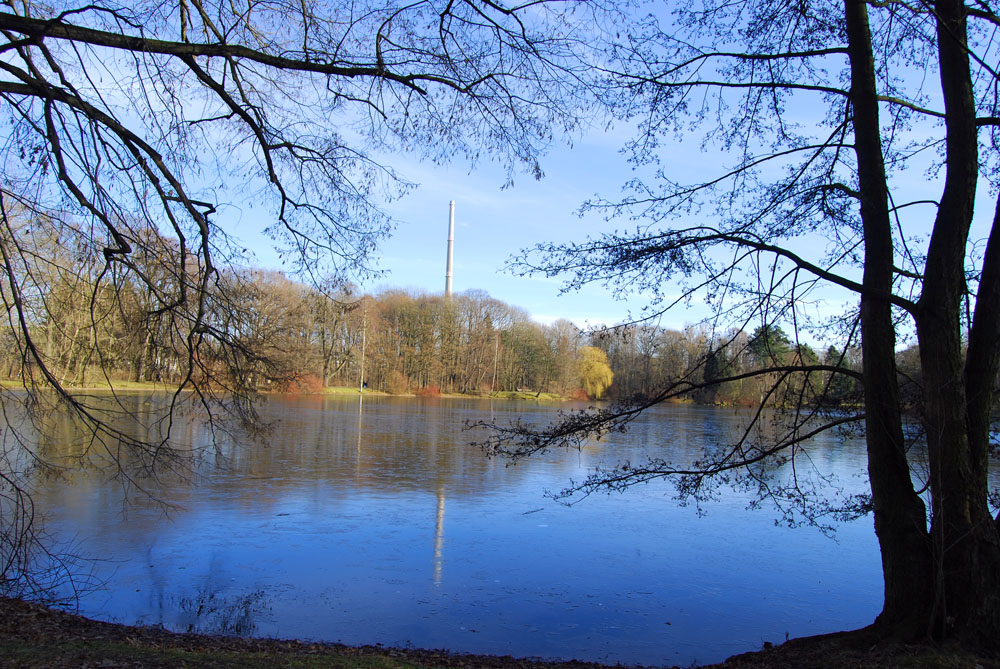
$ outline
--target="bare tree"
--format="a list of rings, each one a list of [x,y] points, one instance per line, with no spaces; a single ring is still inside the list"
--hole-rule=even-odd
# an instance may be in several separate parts
[[[1000,637],[1000,531],[989,504],[990,423],[1000,366],[1000,205],[993,223],[974,217],[975,199],[996,190],[998,77],[994,39],[1000,20],[995,3],[952,0],[919,3],[710,1],[685,3],[665,25],[653,17],[618,33],[609,48],[616,58],[607,69],[606,102],[639,129],[629,148],[636,163],[656,165],[655,177],[630,183],[633,194],[622,201],[592,201],[587,208],[636,217],[638,228],[573,245],[541,245],[515,265],[523,271],[570,275],[569,286],[600,281],[621,292],[637,288],[651,295],[658,315],[701,294],[714,306],[714,333],[785,326],[797,347],[803,333],[826,330],[844,351],[860,342],[863,358],[860,373],[839,361],[800,354],[735,374],[688,375],[646,401],[571,416],[546,430],[516,424],[494,431],[489,448],[515,458],[623,428],[645,407],[703,386],[759,378],[762,398],[746,432],[710,451],[698,465],[656,460],[599,471],[566,493],[626,488],[657,477],[673,477],[682,497],[700,497],[721,479],[753,487],[787,513],[818,522],[817,513],[873,513],[884,572],[884,609],[866,634],[907,638],[956,637],[995,647]],[[852,424],[865,428],[871,494],[830,509],[796,481],[784,485],[768,477],[773,465],[802,458],[813,435]],[[899,338],[916,333],[922,382],[918,408],[929,469],[925,471],[905,427],[895,359]],[[660,144],[695,137],[725,162],[707,179],[688,184],[671,176],[687,167],[682,151],[660,154]],[[864,385],[864,405],[853,412],[822,410],[845,374]],[[761,430],[768,398],[790,386],[803,392],[775,429]],[[806,318],[808,303],[840,294],[857,305],[820,323]],[[669,293],[680,284],[683,295],[675,301]]]
[[[382,157],[408,150],[433,161],[489,154],[507,167],[541,175],[538,159],[556,130],[573,127],[580,111],[580,33],[590,22],[573,14],[587,7],[544,1],[512,6],[487,0],[350,3],[184,0],[171,4],[9,0],[0,11],[0,98],[4,102],[0,210],[1,291],[20,390],[2,390],[3,407],[23,406],[38,415],[65,410],[89,429],[94,447],[121,464],[120,475],[138,485],[138,477],[178,454],[173,417],[186,404],[209,418],[230,415],[252,428],[256,371],[266,366],[261,346],[247,346],[238,315],[248,273],[222,271],[246,257],[246,249],[226,234],[220,219],[251,208],[266,212],[267,234],[277,243],[293,276],[335,282],[372,274],[371,254],[393,225],[378,205],[409,186]],[[127,338],[138,379],[166,375],[178,388],[149,435],[116,427],[107,411],[128,412],[127,404],[71,393],[62,370],[106,370],[116,345]],[[30,498],[31,468],[48,464],[11,438],[0,453],[3,583],[8,591],[24,591],[34,539]],[[71,328],[76,332],[72,351],[47,349],[44,334]],[[115,338],[104,326],[116,311],[142,331]],[[122,451],[133,453],[137,469],[125,471]]]

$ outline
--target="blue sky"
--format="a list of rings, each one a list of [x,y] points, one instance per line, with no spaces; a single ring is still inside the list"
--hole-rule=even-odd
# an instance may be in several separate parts
[[[527,175],[517,176],[513,187],[501,189],[506,177],[498,166],[484,163],[471,168],[460,162],[441,168],[405,159],[393,159],[393,164],[407,178],[420,184],[419,188],[386,208],[399,222],[394,236],[383,245],[378,266],[389,271],[387,278],[364,285],[368,292],[386,286],[440,294],[444,290],[449,202],[456,202],[454,292],[480,289],[509,304],[525,309],[536,320],[545,324],[564,317],[585,328],[616,324],[638,314],[646,302],[640,295],[622,302],[601,285],[588,285],[577,291],[559,294],[564,280],[537,275],[520,277],[504,270],[504,264],[522,249],[541,242],[579,242],[615,230],[634,230],[638,222],[625,219],[607,221],[599,214],[577,215],[577,210],[584,201],[599,195],[613,200],[622,195],[623,184],[638,174],[619,149],[628,138],[625,130],[593,130],[571,145],[555,145],[542,162],[546,177],[538,181]],[[717,175],[725,156],[703,152],[696,138],[688,142],[664,143],[660,150],[669,172],[687,181],[707,180]],[[658,322],[662,326],[678,330],[712,316],[708,308],[696,297],[688,307],[676,306]],[[829,303],[814,308],[814,316],[844,311],[844,296],[831,294]],[[661,277],[665,295],[680,295],[670,277]],[[811,244],[825,244],[825,240],[813,240]]]
[[[527,311],[536,320],[545,324],[564,317],[582,327],[618,324],[645,304],[641,297],[625,302],[617,300],[603,286],[593,285],[561,295],[562,279],[539,276],[518,277],[504,270],[504,264],[522,249],[538,243],[579,241],[617,229],[635,229],[634,220],[604,221],[600,215],[578,216],[576,212],[582,202],[597,195],[613,199],[622,193],[622,185],[636,174],[619,149],[626,139],[626,131],[594,129],[570,145],[556,144],[542,162],[546,176],[538,181],[526,174],[517,175],[513,186],[503,190],[506,175],[500,167],[485,161],[473,167],[459,160],[443,167],[419,161],[413,154],[392,155],[385,159],[401,176],[420,185],[398,201],[387,203],[385,209],[398,222],[394,235],[383,244],[374,264],[387,273],[383,278],[362,284],[365,292],[373,293],[385,288],[399,288],[437,295],[444,290],[449,201],[456,202],[454,291],[481,290],[502,301]],[[726,156],[702,152],[697,140],[660,148],[671,173],[691,182],[716,175]],[[805,307],[814,317],[842,313],[855,304],[855,298],[829,288],[817,295],[825,300]],[[923,170],[914,169],[896,182],[899,197],[919,199],[938,186]],[[708,309],[696,298],[691,308],[676,307],[658,323],[664,327],[678,329],[710,317]],[[267,240],[247,238],[261,267],[281,268],[275,254],[267,249]],[[817,259],[828,241],[815,235],[797,239],[806,255]],[[987,229],[993,204],[985,187],[978,208],[980,235]],[[908,228],[924,229],[932,221],[928,210],[907,210]],[[257,212],[244,211],[235,233],[251,231]],[[815,334],[805,336],[806,340],[821,345]],[[671,277],[662,277],[669,295]]]
[[[562,280],[540,276],[518,277],[502,269],[507,260],[523,248],[547,241],[581,241],[588,235],[596,235],[615,226],[596,216],[579,217],[575,212],[583,201],[597,194],[615,196],[632,171],[614,145],[620,138],[606,137],[598,131],[572,146],[556,146],[542,162],[546,175],[541,181],[524,174],[517,176],[513,186],[503,190],[504,175],[497,165],[480,164],[470,171],[469,165],[457,163],[443,169],[418,163],[397,164],[407,177],[421,184],[419,188],[387,208],[400,223],[393,237],[383,246],[381,266],[390,271],[389,277],[376,283],[437,293],[444,289],[449,201],[455,200],[455,261],[453,282],[455,293],[478,288],[505,302],[523,308],[542,323],[565,317],[580,325],[618,322],[626,316],[627,306],[612,299],[609,293],[599,286],[585,287],[582,291],[559,295]]]
[[[387,203],[385,209],[398,223],[392,237],[383,243],[374,265],[387,273],[384,277],[361,284],[369,294],[385,288],[402,288],[433,295],[444,292],[449,202],[456,201],[453,291],[482,290],[497,299],[527,311],[533,319],[546,324],[563,317],[582,327],[614,324],[626,320],[630,308],[637,310],[643,301],[620,302],[598,284],[560,296],[561,279],[540,276],[518,277],[503,269],[506,261],[522,249],[541,242],[575,242],[618,228],[635,228],[630,221],[607,222],[599,215],[578,216],[576,211],[585,200],[598,195],[616,198],[625,182],[635,174],[619,150],[626,138],[623,132],[595,130],[569,144],[555,144],[541,162],[546,175],[540,181],[525,173],[516,174],[513,187],[502,188],[507,178],[502,168],[485,160],[474,166],[460,160],[441,167],[420,160],[411,153],[386,157],[385,162],[418,187],[397,201]],[[256,220],[263,210],[230,211],[229,229],[253,250],[258,266],[280,269],[281,265],[268,240],[254,231],[264,227]],[[663,326],[679,328],[705,315],[679,312]],[[703,159],[695,144],[690,145],[692,164]]]
[[[504,190],[505,174],[500,166],[484,161],[474,166],[458,160],[442,167],[421,161],[410,153],[384,158],[401,176],[420,185],[411,192],[384,208],[398,223],[392,237],[383,243],[374,265],[387,273],[384,277],[361,284],[365,292],[374,293],[385,288],[398,288],[431,294],[444,293],[449,201],[456,201],[453,291],[481,290],[502,301],[527,311],[534,320],[546,324],[563,317],[584,328],[617,324],[638,313],[646,302],[638,296],[622,302],[600,284],[560,295],[563,279],[540,276],[517,277],[504,269],[505,263],[522,249],[544,242],[582,241],[616,229],[633,231],[637,223],[626,219],[607,221],[599,214],[577,215],[577,210],[584,201],[599,195],[613,200],[622,194],[622,186],[637,174],[619,149],[627,139],[626,130],[605,130],[597,128],[569,144],[555,144],[541,162],[546,176],[539,181],[526,174],[516,175],[514,185]],[[671,172],[691,181],[716,175],[724,157],[702,152],[696,140],[663,148]],[[280,263],[264,238],[246,238],[257,212],[244,211],[234,231],[252,246],[260,266],[280,269]],[[658,321],[662,327],[682,329],[712,315],[697,298],[690,308],[677,307]],[[820,308],[836,311],[844,309],[840,300]],[[662,279],[670,295],[670,276]]]

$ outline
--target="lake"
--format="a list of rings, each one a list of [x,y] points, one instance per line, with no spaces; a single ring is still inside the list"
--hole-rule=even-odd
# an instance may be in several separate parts
[[[620,494],[592,495],[569,508],[546,497],[600,462],[622,457],[636,463],[648,454],[690,459],[710,440],[740,424],[742,417],[733,409],[672,405],[649,410],[626,435],[612,435],[579,451],[550,453],[509,466],[468,444],[481,435],[464,430],[465,422],[482,419],[548,421],[565,405],[479,400],[368,397],[360,414],[358,397],[272,396],[261,409],[265,418],[279,421],[261,445],[238,439],[223,440],[218,453],[187,474],[142,481],[151,494],[174,505],[169,511],[99,471],[80,472],[44,485],[36,500],[52,536],[94,559],[94,575],[105,586],[81,597],[80,613],[99,619],[162,626],[172,630],[449,649],[454,651],[651,665],[707,663],[789,638],[868,625],[880,611],[882,590],[879,556],[870,518],[840,524],[833,539],[813,529],[777,526],[773,509],[749,510],[744,492],[728,492],[700,508],[677,506],[671,485],[655,481]],[[831,472],[848,492],[865,490],[864,442],[831,436],[813,446],[812,458],[819,470]],[[204,429],[190,428],[190,440],[205,440]],[[135,403],[157,402],[155,397],[136,394]]]

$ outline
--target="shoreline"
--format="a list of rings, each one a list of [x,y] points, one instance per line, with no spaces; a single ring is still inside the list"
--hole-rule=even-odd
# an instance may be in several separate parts
[[[446,650],[388,647],[379,645],[351,646],[335,643],[178,633],[155,627],[133,626],[94,620],[35,603],[0,597],[0,665],[16,667],[177,667],[299,667],[303,668],[338,667],[397,669],[405,667],[480,667],[498,669],[604,669],[611,666],[592,662],[459,653]],[[906,644],[876,638],[870,628],[861,630],[794,639],[783,644],[733,656],[719,664],[703,665],[700,669],[767,669],[781,667],[852,669],[939,667],[1000,669],[1000,655],[977,652],[954,643],[932,644]]]
[[[561,402],[580,401],[578,399],[548,392],[496,391],[492,393],[426,393],[416,392],[396,393],[367,389],[361,394],[356,387],[330,386],[316,392],[302,391],[285,391],[261,389],[257,391],[260,395],[291,395],[353,397],[397,397],[401,398],[525,400],[557,403]],[[116,381],[110,384],[63,385],[64,389],[71,393],[104,392],[175,392],[179,387],[175,384],[152,382]],[[23,389],[24,385],[16,379],[0,379],[0,388],[9,389]]]
[[[16,599],[0,598],[0,666],[35,667],[173,667],[181,665],[188,667],[377,667],[389,669],[404,667],[474,667],[542,669],[603,669],[610,666],[592,662],[461,653],[437,649],[399,648],[379,645],[353,646],[338,643],[244,637],[234,637],[172,632],[158,627],[134,626],[95,620],[39,604]]]

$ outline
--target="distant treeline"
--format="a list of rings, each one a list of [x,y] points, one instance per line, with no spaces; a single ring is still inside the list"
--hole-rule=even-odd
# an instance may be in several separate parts
[[[861,368],[860,351],[853,346],[843,350],[832,346],[818,353],[806,343],[794,343],[779,326],[762,326],[749,333],[738,329],[716,334],[706,327],[690,327],[681,332],[648,325],[634,325],[597,339],[597,345],[607,352],[609,363],[615,374],[612,395],[623,398],[650,397],[669,388],[674,396],[708,404],[787,406],[824,404],[833,405],[857,402],[857,386],[853,373]]]
[[[357,387],[363,375],[366,388],[393,393],[482,393],[512,391],[594,397],[629,398],[649,396],[668,386],[682,390],[679,397],[705,403],[790,405],[799,401],[850,402],[856,388],[852,376],[826,371],[806,374],[783,371],[786,367],[817,364],[858,371],[861,362],[857,349],[815,351],[805,344],[794,344],[779,327],[761,327],[749,334],[739,330],[715,335],[706,328],[692,327],[679,331],[647,325],[635,325],[586,334],[566,319],[539,325],[523,310],[474,290],[448,297],[392,289],[364,296],[351,287],[321,292],[274,271],[226,269],[217,280],[228,283],[225,304],[209,304],[212,327],[224,332],[249,354],[231,374],[240,374],[240,382],[261,389],[315,391],[332,386]],[[153,297],[126,282],[94,281],[89,272],[61,271],[38,284],[40,290],[24,303],[47,367],[65,385],[84,385],[109,379],[181,383],[189,349],[182,341],[193,336],[170,312],[149,309]],[[10,342],[3,348],[4,370],[10,379],[21,375],[24,350],[6,329]],[[774,368],[766,375],[746,376],[748,371]]]
[[[475,290],[448,298],[387,289],[376,295],[360,295],[351,286],[321,292],[274,271],[225,269],[213,280],[225,285],[203,306],[190,304],[181,309],[155,309],[162,297],[153,291],[161,283],[165,294],[183,278],[166,273],[149,285],[97,275],[101,264],[62,258],[32,266],[33,291],[22,303],[46,370],[65,386],[84,386],[111,380],[181,383],[191,367],[185,357],[192,355],[188,340],[205,335],[205,343],[197,351],[204,359],[194,369],[210,369],[213,380],[237,377],[239,386],[262,389],[312,391],[331,386],[358,386],[363,375],[366,388],[394,393],[421,392],[479,393],[524,390],[572,395],[587,386],[598,396],[611,381],[598,369],[607,363],[568,320],[545,326],[532,322],[527,313]],[[15,329],[4,329],[0,372],[9,378],[38,372]],[[208,310],[206,332],[194,331],[184,313],[199,307]],[[241,356],[226,358],[226,349],[212,344],[223,338],[239,347]],[[62,253],[56,243],[46,249]]]

